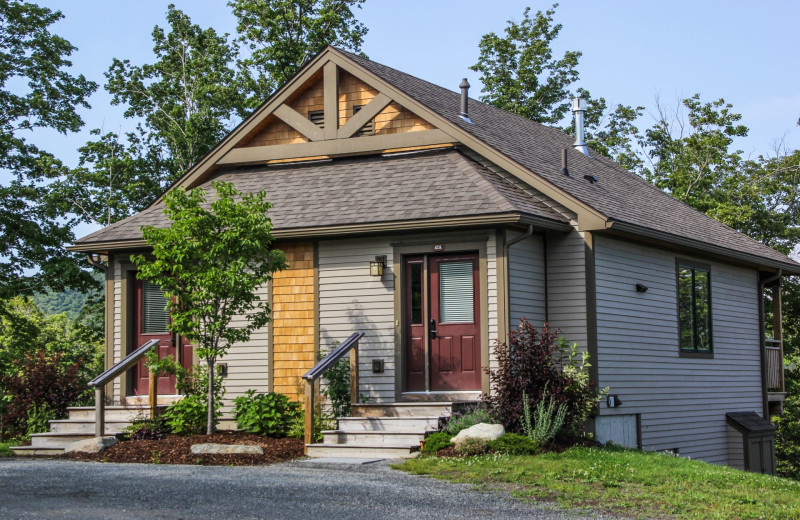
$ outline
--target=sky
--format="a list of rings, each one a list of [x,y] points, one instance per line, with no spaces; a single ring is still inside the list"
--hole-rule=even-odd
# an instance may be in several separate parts
[[[751,129],[749,135],[735,143],[747,158],[771,153],[778,141],[792,149],[800,148],[800,90],[800,69],[795,51],[800,1],[719,1],[565,0],[556,10],[555,21],[564,26],[553,47],[558,57],[566,50],[582,51],[579,83],[596,97],[603,96],[612,104],[641,105],[650,111],[640,123],[640,128],[650,127],[657,97],[665,106],[677,106],[680,99],[699,93],[706,102],[722,97],[743,115],[742,122]],[[521,21],[526,5],[534,11],[547,9],[552,3],[514,0],[367,0],[355,14],[369,29],[362,50],[371,59],[455,91],[462,77],[469,78],[472,98],[480,95],[479,75],[468,68],[478,60],[480,36],[491,32],[502,33],[509,20]],[[44,130],[31,138],[73,166],[77,160],[76,149],[88,140],[88,130],[124,131],[132,125],[122,117],[122,108],[110,106],[110,96],[103,90],[104,74],[115,57],[140,64],[152,61],[151,33],[155,25],[164,26],[168,0],[38,0],[37,4],[62,11],[65,17],[51,28],[79,49],[72,57],[73,69],[102,85],[91,99],[92,109],[81,111],[86,125],[83,132],[66,136]],[[213,26],[220,33],[235,34],[235,20],[224,0],[172,0],[201,27]]]

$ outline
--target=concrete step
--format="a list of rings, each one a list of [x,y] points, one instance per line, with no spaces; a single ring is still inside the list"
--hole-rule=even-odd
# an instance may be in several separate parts
[[[49,421],[50,433],[81,433],[94,434],[95,430],[95,420],[81,420],[67,419],[65,420],[53,420]],[[105,420],[105,432],[108,434],[121,431],[132,423],[126,420]]]
[[[35,448],[31,446],[20,446],[11,448],[15,456],[20,457],[54,457],[64,453],[64,448]]]
[[[145,417],[149,417],[150,412],[149,407],[145,407],[105,406],[105,417],[106,421],[119,420],[132,420],[140,416]],[[68,409],[69,413],[69,420],[77,420],[82,421],[87,420],[94,421],[95,417],[95,409],[92,405],[85,407],[71,407]]]
[[[375,459],[406,458],[415,457],[418,452],[419,446],[412,447],[404,446],[362,445],[358,446],[331,444],[307,444],[307,455],[311,458],[320,458],[324,457],[339,458],[362,458]]]
[[[420,442],[424,437],[426,433],[412,432],[396,432],[374,431],[348,432],[338,430],[322,431],[324,437],[323,444],[329,444],[363,446],[388,446],[392,447],[401,446],[418,446]]]
[[[31,448],[63,449],[75,442],[88,439],[93,438],[94,434],[80,433],[48,433],[31,434]],[[120,432],[109,432],[108,435],[114,435]]]
[[[140,396],[128,396],[124,398],[124,404],[126,407],[143,408],[149,409],[149,395],[142,395]],[[177,401],[181,400],[184,396],[182,395],[157,395],[157,406],[161,407],[165,407]]]
[[[355,404],[351,406],[351,417],[366,417],[370,418],[383,417],[443,417],[451,415],[452,407],[453,403],[447,402],[434,403],[428,402],[398,402],[385,404],[377,403],[369,403]]]
[[[424,432],[438,429],[439,420],[439,416],[426,417],[423,416],[419,417],[342,417],[338,419],[338,430],[346,432],[369,431],[396,432]]]

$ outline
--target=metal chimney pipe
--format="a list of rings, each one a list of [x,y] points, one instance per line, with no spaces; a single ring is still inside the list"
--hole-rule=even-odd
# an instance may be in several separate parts
[[[459,116],[467,122],[472,124],[468,114],[468,90],[470,85],[467,78],[463,78],[459,86],[461,90],[461,104]]]
[[[563,147],[562,152],[562,164],[561,173],[569,177],[569,173],[567,165],[567,159],[568,149]]]
[[[576,139],[573,147],[588,156],[589,154],[585,139],[584,116],[587,105],[585,100],[581,98],[574,98],[572,101],[572,110],[575,117],[575,129]]]

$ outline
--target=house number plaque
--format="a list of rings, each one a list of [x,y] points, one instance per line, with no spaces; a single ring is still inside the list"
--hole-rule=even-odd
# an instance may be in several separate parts
[[[436,252],[441,252],[445,251],[445,247],[444,244],[434,244],[433,247],[433,251]]]

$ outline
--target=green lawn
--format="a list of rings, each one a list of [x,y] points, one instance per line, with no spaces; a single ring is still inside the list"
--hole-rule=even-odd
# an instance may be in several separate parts
[[[620,450],[588,448],[573,448],[561,453],[551,453],[535,456],[486,455],[469,458],[450,458],[422,457],[406,461],[393,467],[415,474],[431,476],[455,482],[470,483],[485,489],[504,489],[522,499],[557,503],[570,508],[584,508],[640,518],[715,519],[800,519],[800,482],[774,477],[744,472],[725,467],[659,454]]]

